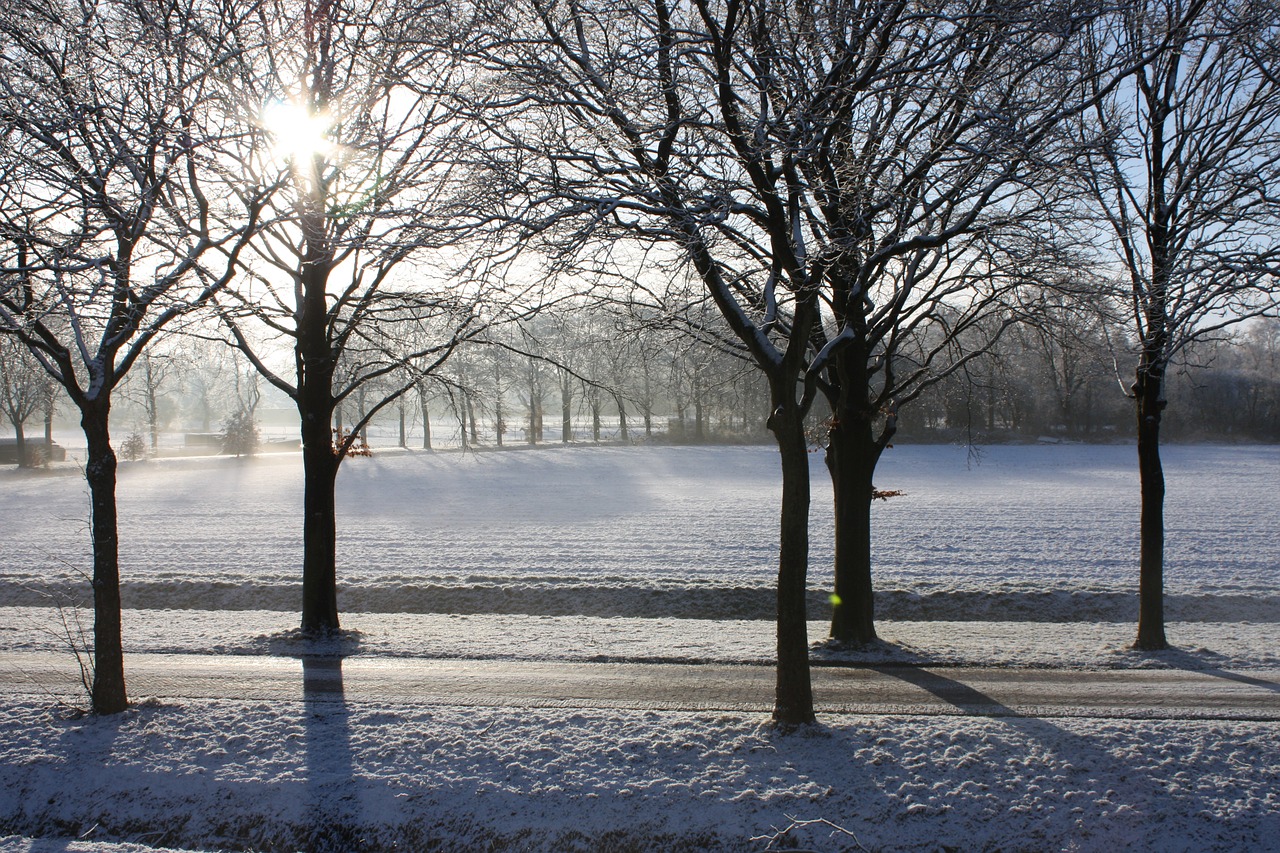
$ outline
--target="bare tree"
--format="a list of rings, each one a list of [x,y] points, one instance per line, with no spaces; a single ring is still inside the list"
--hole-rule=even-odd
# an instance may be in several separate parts
[[[961,325],[993,305],[1006,256],[1026,255],[1040,220],[1035,195],[1025,192],[1032,165],[1055,152],[1057,122],[1080,104],[1071,95],[1073,44],[1084,19],[1075,4],[957,2],[922,6],[905,2],[757,2],[753,0],[652,0],[622,4],[531,0],[493,10],[503,29],[483,51],[492,67],[508,74],[517,115],[494,121],[485,145],[488,186],[505,184],[529,206],[501,210],[566,257],[608,252],[623,237],[691,270],[770,387],[769,427],[779,447],[783,480],[778,579],[778,673],[774,718],[786,727],[813,719],[805,609],[810,491],[805,419],[821,386],[836,403],[831,461],[843,507],[868,506],[873,466],[892,432],[892,407],[910,398],[920,379],[959,359],[947,343],[898,375],[896,351],[913,330],[964,304]],[[870,608],[869,590],[837,590],[855,612]],[[846,529],[865,547],[869,530],[850,508]],[[883,395],[889,406],[888,428],[871,435]]]
[[[0,408],[13,426],[15,433],[16,456],[19,467],[35,467],[37,454],[28,452],[26,444],[25,427],[26,421],[48,401],[50,379],[39,363],[21,342],[11,336],[0,337]]]
[[[1070,120],[1118,78],[1110,68],[1098,68],[1094,90],[1085,89],[1077,52],[1085,32],[1098,23],[1097,10],[1073,4],[946,4],[927,14],[907,3],[867,4],[846,12],[857,40],[816,41],[805,15],[769,18],[766,37],[774,55],[793,57],[769,72],[776,113],[803,115],[804,142],[797,146],[790,188],[803,187],[800,222],[810,245],[805,260],[812,285],[820,291],[824,319],[811,334],[815,353],[808,373],[831,405],[825,460],[833,482],[835,525],[835,582],[831,638],[854,645],[876,640],[871,562],[871,514],[876,466],[896,434],[900,411],[935,384],[944,381],[992,346],[1012,321],[1035,307],[1024,305],[1021,292],[1070,262],[1066,241],[1057,238],[1056,215],[1066,200],[1054,179],[1080,148],[1067,131]]]
[[[335,489],[338,468],[369,421],[443,363],[460,340],[474,333],[480,316],[476,278],[451,277],[441,261],[434,272],[417,264],[423,253],[450,240],[434,211],[452,178],[451,146],[454,126],[440,104],[468,83],[448,50],[451,28],[459,24],[443,5],[393,0],[305,0],[301,4],[266,0],[237,47],[241,63],[233,83],[241,100],[261,111],[250,117],[274,137],[275,149],[259,151],[243,167],[284,185],[243,284],[219,297],[220,313],[236,344],[269,382],[294,400],[301,420],[304,478],[302,631],[318,634],[338,630]],[[334,439],[333,417],[347,402],[360,403],[356,420]],[[282,340],[292,351],[291,371],[274,367],[272,357]]]
[[[129,375],[122,384],[121,397],[137,405],[141,410],[148,435],[150,451],[153,455],[157,452],[162,421],[162,407],[165,401],[164,388],[174,373],[176,351],[161,351],[159,347],[151,347],[143,354],[139,367]]]
[[[1045,425],[1053,429],[1060,427],[1069,435],[1082,435],[1088,432],[1093,387],[1109,376],[1108,330],[1116,324],[1114,300],[1107,298],[1106,287],[1081,287],[1078,281],[1067,281],[1057,288],[1047,287],[1027,296],[1034,306],[1034,321],[1021,324],[1014,333],[1022,356],[1035,362],[1027,366],[1037,386],[1046,390],[1047,403]]]
[[[1280,201],[1274,192],[1280,178],[1280,6],[1272,2],[1240,3],[1229,0],[1137,0],[1125,8],[1124,27],[1097,52],[1138,66],[1127,86],[1099,102],[1090,131],[1101,131],[1108,145],[1088,162],[1087,184],[1111,243],[1103,262],[1119,270],[1137,361],[1134,381],[1128,391],[1135,404],[1141,496],[1139,583],[1140,609],[1136,648],[1151,650],[1167,648],[1163,609],[1165,485],[1160,456],[1160,435],[1169,366],[1188,348],[1245,319],[1276,312],[1280,248]]]
[[[0,236],[5,242],[0,284],[0,332],[20,340],[76,405],[89,450],[85,470],[90,491],[95,621],[92,703],[96,713],[116,713],[127,706],[122,656],[115,457],[109,430],[113,391],[163,331],[222,288],[234,271],[236,257],[253,228],[258,205],[241,174],[222,182],[227,145],[211,83],[227,21],[200,0],[108,0],[90,5],[50,0],[15,0],[0,15]],[[217,227],[211,211],[238,215],[228,228]]]

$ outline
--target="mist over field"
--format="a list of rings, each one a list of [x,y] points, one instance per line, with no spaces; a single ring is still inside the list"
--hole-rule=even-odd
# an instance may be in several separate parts
[[[767,619],[772,616],[779,479],[775,452],[769,447],[555,447],[533,450],[431,454],[393,450],[345,463],[338,479],[339,595],[343,611]],[[874,505],[874,571],[884,619],[1128,621],[1135,619],[1137,480],[1132,446],[1063,444],[985,447],[899,445],[885,453],[876,486],[906,493]],[[126,608],[297,610],[299,593],[301,472],[296,454],[249,458],[160,459],[123,465],[120,480],[122,588]],[[1182,621],[1280,621],[1276,592],[1280,579],[1280,447],[1181,445],[1166,451],[1169,618]],[[86,489],[73,466],[45,476],[3,472],[0,589],[9,604],[40,606],[52,595],[83,601],[88,553]],[[830,486],[819,454],[812,454],[811,618],[821,618],[831,581]]]

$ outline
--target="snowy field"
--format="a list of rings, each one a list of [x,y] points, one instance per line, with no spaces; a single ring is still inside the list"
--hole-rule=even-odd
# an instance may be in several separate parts
[[[143,850],[755,850],[793,846],[811,850],[1280,851],[1280,732],[1274,722],[1247,721],[828,716],[817,730],[783,738],[749,714],[429,707],[321,700],[276,703],[146,699],[117,719],[84,718],[34,691],[0,700],[0,852],[133,853]],[[120,483],[126,650],[177,653],[340,654],[506,659],[768,661],[778,491],[775,455],[769,448],[550,448],[462,455],[389,452],[347,463],[339,480],[340,596],[353,637],[328,648],[304,648],[286,632],[296,625],[300,476],[298,457],[174,459],[122,465]],[[962,448],[901,446],[887,453],[876,485],[908,494],[876,506],[876,567],[883,646],[862,661],[1080,668],[1171,667],[1240,671],[1280,692],[1280,447],[1169,447],[1166,452],[1170,639],[1180,648],[1160,655],[1134,654],[1137,488],[1133,447],[1057,446],[989,447],[976,465]],[[0,472],[0,664],[63,643],[54,603],[85,598],[87,497],[76,467],[46,473]],[[811,639],[820,641],[830,559],[829,487],[815,453]]]
[[[779,491],[776,455],[770,448],[549,448],[533,451],[440,454],[389,452],[345,463],[338,482],[340,605],[345,612],[566,615],[740,619],[770,619]],[[962,447],[902,445],[885,453],[876,486],[908,493],[875,507],[875,570],[882,617],[901,620],[1132,621],[1135,617],[1137,493],[1135,452],[1130,446],[991,446],[976,463]],[[119,484],[123,592],[126,608],[295,611],[299,605],[301,474],[299,456],[285,454],[250,461],[212,457],[122,464]],[[1280,447],[1177,446],[1166,449],[1169,618],[1178,621],[1280,621]],[[15,606],[47,606],[51,596],[87,599],[87,494],[75,465],[50,474],[0,470],[0,600]],[[831,584],[830,486],[815,453],[810,584],[817,618]]]

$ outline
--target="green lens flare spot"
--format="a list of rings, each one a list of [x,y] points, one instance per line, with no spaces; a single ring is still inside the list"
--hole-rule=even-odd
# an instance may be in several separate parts
[[[834,606],[839,606],[842,604],[842,600],[840,596],[832,592],[829,597],[830,603]]]

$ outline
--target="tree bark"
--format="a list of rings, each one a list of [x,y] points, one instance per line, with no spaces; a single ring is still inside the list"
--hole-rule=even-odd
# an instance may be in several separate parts
[[[327,428],[327,420],[310,419],[304,414],[302,434],[304,475],[303,590],[301,628],[304,633],[314,635],[334,632],[340,628],[336,596],[336,519],[335,492],[338,461],[333,452],[331,435]]]
[[[429,409],[425,399],[421,403],[421,419],[423,430],[423,450],[430,451],[433,449],[432,444],[431,423]]]
[[[882,449],[872,436],[872,425],[866,418],[850,411],[836,415],[830,430],[825,460],[832,481],[834,501],[834,593],[831,638],[843,644],[864,645],[876,641],[871,552],[871,507],[874,489],[873,476]]]
[[[561,441],[565,444],[571,443],[572,435],[572,411],[570,377],[566,372],[561,378]]]
[[[114,714],[125,710],[128,706],[123,667],[116,483],[117,462],[109,437],[109,403],[105,398],[82,405],[81,422],[87,442],[86,478],[90,489],[91,509],[91,531],[93,546],[94,646],[91,700],[93,711],[98,714]]]
[[[810,500],[809,461],[803,427],[803,414],[796,410],[780,407],[769,419],[780,453],[782,476],[779,564],[777,590],[777,657],[774,722],[785,730],[816,721],[811,686],[807,632],[806,585],[808,554],[808,519]]]
[[[629,434],[627,420],[627,414],[624,402],[621,396],[615,394],[615,401],[617,406],[619,421],[619,440],[624,443],[629,443]]]
[[[1140,524],[1139,601],[1138,633],[1134,648],[1150,651],[1168,649],[1164,619],[1163,573],[1164,537],[1163,510],[1165,483],[1160,455],[1159,435],[1163,409],[1166,404],[1162,394],[1163,378],[1159,367],[1141,367],[1135,387],[1141,503]]]
[[[896,419],[890,416],[878,438],[874,431],[874,422],[878,413],[866,400],[869,383],[867,349],[863,338],[859,338],[836,354],[829,370],[830,386],[828,398],[832,411],[825,457],[833,488],[834,534],[834,593],[831,638],[839,643],[856,646],[869,644],[877,640],[871,554],[871,507],[874,491],[874,473],[881,455],[896,429]]]
[[[15,448],[17,463],[19,468],[25,468],[34,467],[34,460],[27,455],[24,425],[22,420],[16,417],[11,417],[10,419],[15,431]]]
[[[339,461],[334,452],[335,436],[330,427],[337,407],[333,391],[335,356],[328,337],[328,328],[326,287],[329,267],[321,246],[303,269],[304,297],[299,309],[297,350],[299,382],[295,399],[300,416],[304,478],[303,578],[301,630],[308,635],[331,633],[339,629],[336,595],[336,549],[335,490]]]

